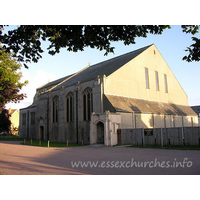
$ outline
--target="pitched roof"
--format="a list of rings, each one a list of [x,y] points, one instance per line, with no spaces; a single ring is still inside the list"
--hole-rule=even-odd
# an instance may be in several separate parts
[[[112,112],[126,112],[145,113],[163,114],[168,115],[179,115],[184,116],[188,115],[192,116],[196,116],[196,113],[188,106],[180,105],[169,103],[159,102],[146,100],[133,98],[125,97],[110,95],[105,95],[104,100],[104,112],[105,110],[109,110]]]
[[[16,109],[11,109],[11,112],[8,114],[13,115],[15,111],[19,111]]]
[[[71,76],[72,75],[68,75],[68,76],[63,77],[59,79],[52,81],[36,89],[42,89],[46,88],[51,87],[58,84]]]
[[[30,106],[23,108],[19,109],[21,110],[19,111],[24,110],[36,107],[36,103],[31,104]]]
[[[200,105],[198,106],[191,106],[191,107],[198,115],[200,112]]]
[[[76,84],[78,81],[85,82],[83,81],[88,81],[96,78],[99,74],[101,76],[105,75],[108,76],[114,72],[125,64],[130,61],[134,58],[136,57],[151,46],[153,45],[149,45],[147,46],[136,50],[117,57],[107,60],[91,66],[79,72],[70,78],[69,79],[70,76],[65,77],[59,82],[63,81],[64,82],[57,87],[52,90],[57,89],[63,86],[68,86]],[[67,79],[65,82],[64,79]],[[44,86],[47,87],[47,86],[48,85]]]

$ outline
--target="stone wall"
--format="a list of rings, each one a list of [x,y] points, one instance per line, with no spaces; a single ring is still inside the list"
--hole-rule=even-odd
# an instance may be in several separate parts
[[[115,113],[111,113],[108,111],[104,112],[106,113],[99,114],[95,114],[94,111],[91,117],[90,128],[90,144],[92,144],[99,143],[98,138],[101,133],[102,135],[103,141],[101,141],[101,143],[107,146],[112,146],[117,144],[118,142],[117,131],[121,124],[121,115]],[[97,128],[99,123],[101,123],[103,126],[103,132],[99,132],[98,128]]]

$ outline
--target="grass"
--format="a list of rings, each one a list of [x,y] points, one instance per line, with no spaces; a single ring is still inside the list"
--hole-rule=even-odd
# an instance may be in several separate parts
[[[0,141],[24,141],[24,139],[23,138],[19,138],[19,136],[0,136]],[[67,147],[67,144],[62,142],[50,142],[49,145],[49,147]],[[33,140],[32,142],[32,146],[35,146],[48,147],[48,142],[46,141],[41,141],[41,145],[39,145],[39,141]],[[73,147],[82,146],[82,144],[74,144],[70,143],[69,142],[68,147]],[[26,139],[25,145],[31,145],[31,143],[30,139]],[[20,143],[24,145],[24,142]],[[85,144],[84,145],[85,147]]]
[[[19,138],[19,136],[0,136],[0,141],[24,141],[24,139],[23,138]],[[49,147],[67,147],[67,144],[62,142],[50,142],[49,145]],[[32,142],[32,146],[35,146],[48,147],[48,142],[46,141],[41,141],[41,145],[40,146],[39,141],[33,140]],[[68,147],[86,146],[85,145],[84,143],[84,145],[80,144],[74,144],[70,143],[69,142]],[[31,143],[30,139],[26,139],[25,144],[26,145],[31,145]],[[20,143],[24,145],[24,142]]]
[[[0,141],[23,141],[23,138],[19,138],[19,136],[14,135],[12,136],[0,136]]]
[[[60,142],[49,142],[49,147],[73,147],[81,146],[85,146],[86,145],[79,144],[75,144],[69,143],[68,146],[67,145],[66,143]],[[35,146],[48,147],[48,142],[46,141],[41,141],[41,145],[40,146],[39,141],[34,140],[33,142],[32,140],[32,146]],[[27,145],[31,145],[31,142],[30,141],[26,141],[25,144],[23,143],[20,144]]]
[[[132,145],[126,147],[141,148],[146,148],[161,149],[167,149],[182,150],[200,150],[200,147],[196,146],[183,146],[185,147],[179,146],[139,146],[133,145],[131,146]]]

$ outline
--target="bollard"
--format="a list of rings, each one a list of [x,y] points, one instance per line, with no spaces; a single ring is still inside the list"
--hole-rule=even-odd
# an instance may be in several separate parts
[[[169,140],[169,147],[170,145],[170,138]]]
[[[67,148],[68,146],[68,139],[67,141]]]
[[[49,139],[48,141],[48,149],[49,147]]]
[[[156,145],[156,137],[155,139],[155,147]]]
[[[25,143],[25,138],[24,140],[24,145]]]
[[[39,146],[41,146],[41,141],[39,141]]]
[[[31,146],[32,144],[32,138],[31,140]]]

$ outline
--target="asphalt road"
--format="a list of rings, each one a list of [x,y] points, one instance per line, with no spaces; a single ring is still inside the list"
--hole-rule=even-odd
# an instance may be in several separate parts
[[[102,175],[200,175],[200,151],[194,150],[179,150],[147,149],[120,147],[110,147],[102,146],[98,147],[92,146],[58,148],[46,148],[22,145],[21,146],[19,141],[0,141],[0,172],[6,175],[75,175],[81,174],[85,175],[89,174]]]

